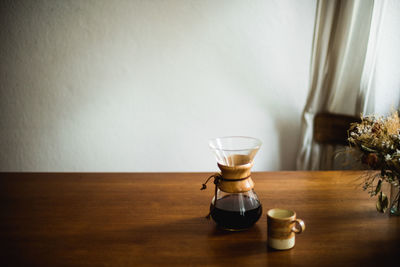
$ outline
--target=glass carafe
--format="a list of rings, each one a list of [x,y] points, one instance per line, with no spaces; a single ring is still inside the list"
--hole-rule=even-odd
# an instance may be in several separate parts
[[[261,141],[255,138],[235,136],[229,137],[216,138],[209,141],[209,145],[216,157],[221,172],[213,175],[215,186],[215,193],[210,206],[210,216],[217,224],[222,229],[234,231],[247,229],[257,222],[262,213],[262,206],[254,190],[254,183],[251,177],[251,169],[253,165],[253,159],[261,145]]]

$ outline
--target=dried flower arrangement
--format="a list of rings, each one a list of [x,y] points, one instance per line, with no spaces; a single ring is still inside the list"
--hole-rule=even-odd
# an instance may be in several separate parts
[[[349,147],[355,149],[361,152],[361,163],[368,165],[371,170],[380,170],[380,172],[370,172],[365,177],[363,189],[368,191],[371,196],[379,195],[376,206],[378,211],[385,212],[389,205],[389,201],[387,197],[382,191],[382,183],[386,182],[390,184],[392,189],[396,189],[394,195],[391,196],[390,207],[391,214],[399,215],[400,201],[399,195],[400,181],[400,118],[398,112],[392,112],[391,116],[385,117],[368,116],[360,118],[363,120],[359,123],[352,123],[348,132]]]

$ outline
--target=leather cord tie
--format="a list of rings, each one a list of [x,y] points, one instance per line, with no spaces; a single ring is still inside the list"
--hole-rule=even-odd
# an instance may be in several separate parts
[[[205,190],[207,187],[206,183],[207,184],[211,178],[214,178],[215,189],[214,194],[214,204],[210,206],[210,211],[206,217],[208,219],[210,219],[211,215],[215,208],[217,203],[217,197],[218,185],[220,181],[224,181],[235,182],[245,180],[249,178],[250,176],[250,175],[246,177],[238,179],[229,179],[223,178],[223,176],[219,173],[214,173],[214,174],[207,178],[207,179],[200,189],[201,190]]]

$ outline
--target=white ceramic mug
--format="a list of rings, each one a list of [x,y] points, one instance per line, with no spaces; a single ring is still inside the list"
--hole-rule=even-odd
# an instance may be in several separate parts
[[[289,249],[294,247],[295,243],[295,234],[301,234],[305,229],[305,225],[304,221],[300,219],[296,219],[296,215],[295,211],[283,209],[275,208],[267,211],[268,237],[268,245],[273,248],[279,250],[284,250]]]

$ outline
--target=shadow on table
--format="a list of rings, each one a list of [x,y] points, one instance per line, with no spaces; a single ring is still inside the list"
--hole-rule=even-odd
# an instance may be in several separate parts
[[[240,263],[251,259],[257,263],[279,264],[288,265],[294,264],[303,265],[311,264],[326,265],[337,263],[346,265],[356,262],[368,266],[376,262],[390,263],[397,258],[400,251],[400,244],[399,240],[400,228],[390,230],[394,237],[389,240],[375,240],[360,237],[356,240],[342,240],[343,247],[335,247],[336,242],[328,242],[335,236],[335,232],[324,241],[324,229],[308,228],[305,236],[296,240],[296,248],[285,251],[278,251],[268,248],[265,223],[265,219],[261,219],[256,225],[246,231],[232,232],[222,230],[216,227],[215,223],[202,217],[195,217],[186,219],[172,220],[168,223],[159,224],[155,223],[137,228],[131,234],[125,232],[123,238],[127,242],[136,243],[136,247],[144,257],[153,257],[151,251],[157,250],[164,260],[169,260],[174,263],[180,263],[180,260],[188,256],[195,258],[197,264],[206,264],[212,262],[221,262],[221,264]],[[340,230],[342,226],[335,230]]]
[[[132,229],[130,237],[130,241],[140,245],[139,249],[148,246],[154,250],[161,251],[165,254],[173,255],[175,253],[182,255],[187,255],[191,254],[195,257],[202,257],[217,260],[224,256],[236,259],[253,255],[262,255],[269,251],[266,244],[266,235],[261,226],[266,223],[261,221],[248,230],[235,232],[226,231],[218,228],[214,222],[203,217],[196,217],[194,218],[182,219],[160,224],[151,224]],[[144,249],[143,253],[147,253]]]

